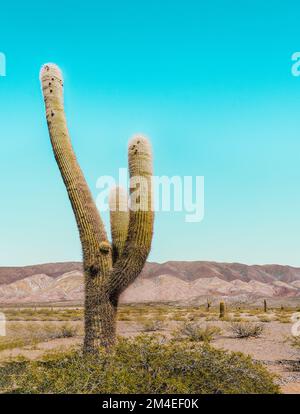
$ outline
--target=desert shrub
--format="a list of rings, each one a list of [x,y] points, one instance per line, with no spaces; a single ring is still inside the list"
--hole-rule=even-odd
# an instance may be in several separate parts
[[[282,316],[283,317],[278,317],[277,320],[278,322],[283,323],[290,323],[292,322],[290,317]]]
[[[233,318],[230,314],[225,314],[225,316],[221,318],[221,321],[224,322],[232,322]]]
[[[83,310],[78,308],[66,309],[45,308],[41,308],[33,309],[26,308],[24,309],[11,309],[6,312],[7,320],[14,321],[57,321],[78,320],[82,320],[83,316]]]
[[[201,312],[197,313],[193,313],[188,316],[189,321],[190,320],[194,320],[198,318],[203,318],[207,317],[207,312]]]
[[[216,336],[222,332],[220,328],[215,326],[206,325],[205,327],[198,325],[194,323],[185,323],[182,328],[178,331],[174,333],[174,337],[180,339],[186,339],[193,342],[209,342],[213,340]]]
[[[244,315],[246,316],[250,316],[248,317],[259,315],[262,311],[262,310],[258,308],[256,309],[249,309],[245,312],[248,312]]]
[[[78,327],[67,323],[63,325],[58,324],[54,323],[37,323],[29,322],[25,324],[13,323],[12,322],[8,324],[8,336],[4,337],[0,337],[0,351],[7,349],[11,349],[28,345],[33,345],[39,342],[42,342],[58,338],[64,338],[73,337],[78,335]]]
[[[77,328],[71,325],[64,325],[61,327],[61,331],[59,332],[60,336],[58,337],[66,338],[73,337],[77,335]]]
[[[248,321],[244,318],[240,317],[233,317],[232,320],[232,322],[243,322]]]
[[[25,337],[30,340],[30,339],[34,342],[51,340],[52,339],[61,338],[72,337],[77,335],[77,327],[66,323],[62,325],[48,322],[50,323],[37,324],[31,323],[24,326],[23,338]],[[20,335],[22,331],[19,331]]]
[[[264,328],[262,324],[255,323],[249,322],[233,322],[231,325],[231,329],[234,335],[238,338],[242,338],[257,337],[261,335],[263,331]]]
[[[117,317],[118,321],[130,321],[132,320],[132,316],[130,312],[129,311],[125,311],[123,310],[119,312],[118,313]]]
[[[0,338],[0,351],[11,349],[19,347],[26,345],[26,342],[20,338],[9,338],[3,337],[5,338]]]
[[[184,321],[186,320],[185,316],[181,315],[182,314],[175,313],[173,317],[172,316],[172,320],[177,321]]]
[[[259,318],[260,322],[267,323],[271,322],[271,319],[268,317],[262,316],[260,317]]]
[[[145,332],[152,332],[159,331],[163,329],[163,322],[160,320],[146,320],[143,324],[142,330]]]
[[[287,341],[294,347],[300,350],[300,336],[291,336],[287,338]]]
[[[0,365],[0,394],[13,392],[16,386],[16,378],[24,373],[24,371],[26,368],[26,364],[25,362],[21,362],[17,360],[18,361],[14,361]]]
[[[225,393],[259,394],[266,393],[279,393],[279,388],[273,381],[274,377],[259,363],[255,362],[249,357],[242,354],[215,349],[207,344],[200,345],[186,341],[182,342],[167,342],[165,338],[157,336],[142,335],[133,339],[119,339],[116,345],[109,353],[103,350],[97,355],[84,356],[79,351],[73,350],[66,353],[50,354],[41,361],[23,361],[7,363],[0,367],[0,392],[31,393],[106,393],[110,394],[119,393],[155,393],[159,394],[174,393],[204,394]]]
[[[219,317],[215,315],[211,315],[213,316],[207,316],[205,319],[205,321],[219,321]]]

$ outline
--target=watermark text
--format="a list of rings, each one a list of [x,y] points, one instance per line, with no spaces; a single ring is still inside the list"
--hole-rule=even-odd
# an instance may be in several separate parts
[[[6,57],[4,53],[0,52],[0,77],[5,77],[6,75]]]
[[[291,58],[294,63],[292,64],[291,71],[293,76],[298,77],[300,76],[300,52],[295,52],[294,54],[293,52],[292,58]]]
[[[130,199],[128,203],[124,208],[134,211],[148,211],[148,209],[155,212],[185,212],[185,221],[191,223],[203,221],[204,216],[204,176],[174,176],[170,177],[166,176],[152,176],[151,179],[141,176],[132,177],[128,181],[128,172],[126,168],[120,168],[118,180],[111,176],[102,176],[98,178],[96,186],[99,191],[96,201],[99,211],[104,212],[113,209],[109,204],[109,196],[112,188],[116,187],[116,181],[122,188],[130,188]]]

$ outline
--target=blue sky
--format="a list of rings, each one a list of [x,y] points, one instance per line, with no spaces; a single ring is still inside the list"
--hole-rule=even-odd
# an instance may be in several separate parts
[[[45,62],[55,62],[64,70],[66,110],[74,147],[93,194],[97,197],[96,180],[101,175],[117,175],[118,167],[126,167],[127,141],[134,132],[143,132],[150,137],[154,148],[156,175],[203,175],[205,179],[205,217],[201,223],[185,223],[184,213],[157,213],[151,260],[213,260],[230,262],[300,264],[300,79],[291,75],[291,55],[300,49],[299,27],[300,5],[298,1],[283,1],[262,2],[257,0],[233,1],[168,0],[136,1],[86,1],[79,4],[69,1],[26,1],[1,4],[0,49],[7,57],[7,77],[0,77],[0,165],[1,187],[0,220],[0,265],[21,265],[57,261],[80,260],[81,250],[74,218],[50,146],[39,82],[39,68]]]

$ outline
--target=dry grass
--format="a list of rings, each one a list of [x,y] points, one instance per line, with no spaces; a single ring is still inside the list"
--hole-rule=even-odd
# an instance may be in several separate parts
[[[4,311],[7,321],[74,321],[83,319],[83,308],[74,308],[70,309],[68,308],[64,309],[58,308],[23,308],[25,309],[8,309]]]
[[[291,337],[287,337],[289,338],[287,339],[290,344],[297,349],[300,350],[300,336],[289,336]]]
[[[62,337],[71,337],[77,335],[76,328],[72,325],[79,325],[79,321],[83,321],[83,307],[30,307],[26,308],[12,308],[0,309],[1,312],[4,312],[8,321],[8,337],[0,337],[0,351],[9,348],[21,347],[31,343],[40,342]],[[213,307],[213,305],[207,313],[206,304],[199,306],[182,307],[165,304],[139,304],[135,305],[121,305],[118,312],[118,321],[124,322],[130,324],[140,324],[145,332],[154,332],[166,329],[170,331],[175,327],[181,323],[191,323],[199,324],[207,322],[220,322],[219,315],[217,306]],[[235,323],[260,322],[267,323],[273,321],[285,324],[290,323],[290,315],[297,310],[286,307],[283,309],[274,309],[265,314],[262,308],[253,309],[243,306],[243,310],[231,306],[231,313],[226,314],[222,321],[229,324]]]
[[[292,323],[291,318],[287,316],[280,316],[282,317],[278,317],[276,320],[281,323]]]
[[[173,337],[177,340],[188,340],[192,342],[211,342],[216,336],[221,334],[222,330],[217,326],[209,325],[202,326],[195,323],[188,322],[183,325],[179,330],[173,332]]]
[[[260,318],[259,316],[259,321],[264,323],[268,323],[272,321],[272,319],[270,317],[266,316],[261,316]]]
[[[163,330],[164,326],[164,325],[163,321],[157,320],[147,320],[143,323],[143,327],[142,328],[143,332],[154,332]]]
[[[16,348],[23,347],[27,345],[33,345],[39,342],[43,342],[58,338],[68,338],[76,336],[79,334],[78,327],[74,326],[69,323],[57,324],[59,323],[40,323],[30,322],[26,323],[18,322],[9,322],[7,325],[7,336],[3,337],[0,337],[0,351]]]

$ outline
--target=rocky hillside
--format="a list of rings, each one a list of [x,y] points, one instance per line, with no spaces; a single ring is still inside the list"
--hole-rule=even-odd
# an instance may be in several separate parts
[[[82,268],[82,264],[79,262],[66,262],[64,263],[53,263],[37,265],[21,267],[0,267],[0,284],[6,284],[14,282],[24,278],[39,274],[46,274],[51,277],[58,277],[65,273],[76,270],[81,272]]]
[[[222,263],[198,261],[194,262],[175,262],[155,263],[147,263],[141,275],[126,291],[121,297],[122,303],[149,302],[180,302],[195,303],[202,298],[211,297],[225,297],[237,300],[254,300],[258,298],[300,298],[300,268],[277,265],[250,266],[236,263]],[[74,301],[81,302],[83,298],[83,284],[82,265],[78,261],[68,263],[56,263],[24,267],[0,267],[0,303],[34,303]]]

